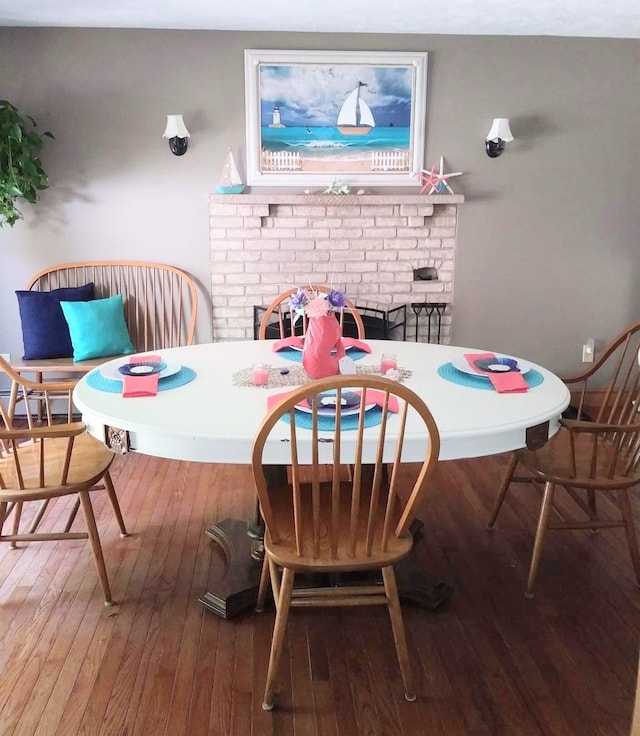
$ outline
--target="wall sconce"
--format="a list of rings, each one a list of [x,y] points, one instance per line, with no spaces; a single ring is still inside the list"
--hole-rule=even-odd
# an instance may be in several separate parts
[[[494,118],[489,134],[487,134],[485,146],[487,155],[492,158],[500,156],[505,147],[505,143],[515,140],[510,129],[508,118]]]
[[[190,134],[185,125],[181,114],[175,114],[173,115],[168,115],[166,127],[162,137],[169,139],[169,146],[172,153],[177,156],[183,155],[187,150]]]

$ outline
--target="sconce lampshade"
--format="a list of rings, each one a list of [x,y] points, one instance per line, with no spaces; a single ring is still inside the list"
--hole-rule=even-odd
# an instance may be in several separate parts
[[[169,145],[172,152],[176,155],[182,155],[186,152],[188,144],[188,139],[190,134],[186,127],[181,114],[167,115],[167,121],[165,130],[162,137],[169,139]]]
[[[504,150],[504,143],[513,141],[514,138],[511,132],[508,118],[495,118],[486,138],[485,148],[488,156],[492,158],[498,157]]]

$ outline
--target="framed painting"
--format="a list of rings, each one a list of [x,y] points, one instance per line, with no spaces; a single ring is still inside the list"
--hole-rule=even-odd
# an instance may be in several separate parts
[[[249,185],[329,185],[337,179],[349,186],[416,185],[415,174],[423,168],[427,74],[427,53],[245,50],[245,77],[247,181]]]

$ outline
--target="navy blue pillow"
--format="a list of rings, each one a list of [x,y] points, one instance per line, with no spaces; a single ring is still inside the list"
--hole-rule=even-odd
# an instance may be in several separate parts
[[[16,291],[22,327],[24,350],[23,359],[28,360],[69,357],[73,356],[73,348],[67,323],[60,305],[60,301],[92,301],[94,297],[94,285],[92,282],[83,286],[60,288],[49,292],[29,291]]]

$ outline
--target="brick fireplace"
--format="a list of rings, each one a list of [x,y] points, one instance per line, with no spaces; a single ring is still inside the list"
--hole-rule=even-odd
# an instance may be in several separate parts
[[[459,205],[465,200],[461,195],[406,195],[243,194],[239,195],[211,195],[210,203],[211,274],[214,340],[252,339],[253,335],[253,306],[269,304],[281,291],[310,282],[343,288],[354,304],[383,309],[403,304],[407,305],[407,339],[414,339],[420,315],[429,312],[428,304],[439,303],[440,342],[449,343],[451,328],[454,263]],[[418,340],[428,340],[428,330],[418,325]]]

